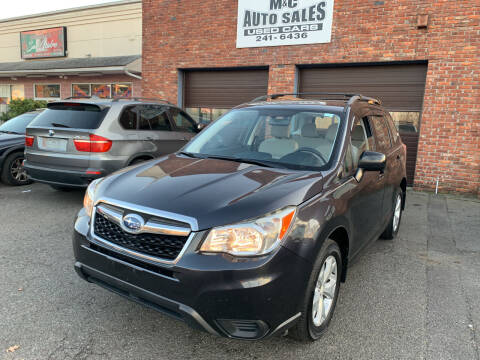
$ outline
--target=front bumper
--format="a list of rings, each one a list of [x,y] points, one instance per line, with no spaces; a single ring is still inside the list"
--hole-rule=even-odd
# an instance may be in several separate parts
[[[184,254],[177,263],[172,265],[146,263],[118,253],[89,240],[88,221],[85,216],[80,216],[76,221],[73,243],[76,262],[75,269],[82,278],[123,296],[183,321],[193,327],[215,335],[253,340],[272,335],[293,325],[300,315],[300,306],[311,269],[311,264],[282,246],[275,254],[260,258],[238,259],[225,255],[202,255],[195,252],[205,233],[197,233]]]

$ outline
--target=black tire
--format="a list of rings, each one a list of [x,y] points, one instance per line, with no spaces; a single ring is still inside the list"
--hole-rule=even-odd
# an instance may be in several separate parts
[[[380,237],[386,240],[390,240],[394,239],[397,235],[401,224],[401,220],[403,211],[403,197],[404,199],[403,193],[401,189],[397,189],[393,201],[393,208],[391,211],[391,217],[389,222],[386,228]],[[398,222],[395,227],[395,213],[398,201],[400,201],[400,210],[399,215]]]
[[[75,188],[65,186],[57,185],[49,185],[51,188],[57,191],[65,192],[69,192],[73,190]]]
[[[23,167],[24,156],[23,152],[16,152],[11,154],[5,159],[1,173],[1,180],[6,184],[14,186],[19,186],[31,184],[32,182],[28,177]]]
[[[303,342],[309,342],[317,340],[322,336],[327,329],[334,313],[339,292],[341,279],[341,275],[343,270],[343,263],[340,249],[337,243],[331,239],[327,239],[321,249],[313,268],[304,297],[301,312],[301,316],[295,326],[290,329],[288,335],[294,339]],[[315,325],[313,319],[314,315],[312,311],[314,296],[314,292],[320,272],[326,260],[331,256],[335,257],[337,269],[335,289],[332,303],[328,314],[324,321],[318,326]]]

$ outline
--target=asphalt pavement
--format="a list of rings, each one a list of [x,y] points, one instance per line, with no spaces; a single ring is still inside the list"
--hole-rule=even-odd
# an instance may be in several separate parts
[[[479,200],[409,191],[399,236],[393,241],[378,240],[368,247],[350,268],[346,284],[342,284],[338,305],[328,332],[316,343],[304,344],[279,336],[262,341],[250,342],[219,338],[191,329],[184,324],[81,280],[74,271],[71,238],[74,216],[82,205],[83,192],[75,191],[66,193],[55,191],[44,185],[36,184],[25,187],[0,187],[0,359],[332,359],[479,359],[480,328],[480,204]]]

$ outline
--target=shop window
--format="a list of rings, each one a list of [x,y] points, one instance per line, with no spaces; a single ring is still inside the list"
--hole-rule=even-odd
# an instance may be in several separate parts
[[[229,111],[230,109],[207,108],[187,108],[186,110],[192,117],[197,123],[202,123],[207,124],[218,119],[220,117]]]
[[[22,101],[25,97],[24,85],[22,84],[16,84],[11,86],[11,99],[22,99]]]
[[[91,87],[91,95],[94,96],[101,98],[110,98],[111,96],[111,85],[109,84],[92,84]]]
[[[35,84],[34,87],[34,94],[35,98],[41,98],[45,99],[54,98],[60,98],[60,84]]]
[[[90,84],[72,84],[72,96],[75,97],[87,97],[91,95],[91,91]]]
[[[132,97],[132,84],[130,83],[118,83],[116,84],[112,84],[112,96],[115,97]]]
[[[420,112],[390,112],[390,113],[399,132],[404,133],[406,132],[411,133],[418,133],[420,126],[420,119],[421,115]]]

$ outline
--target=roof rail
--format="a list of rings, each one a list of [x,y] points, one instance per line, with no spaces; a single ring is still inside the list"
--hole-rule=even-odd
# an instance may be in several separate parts
[[[115,97],[114,99],[113,97],[113,102],[117,102],[121,100],[140,101],[149,101],[154,102],[167,103],[173,105],[172,103],[165,99],[156,98],[138,97]]]
[[[367,101],[372,104],[381,105],[381,101],[377,99],[369,97],[364,96],[359,94],[345,93],[338,93],[332,92],[334,93],[324,92],[305,92],[303,93],[288,93],[270,94],[255,98],[250,102],[255,102],[271,100],[286,96],[295,96],[300,97],[304,95],[317,95],[326,96],[325,100],[348,100],[349,104],[352,104],[353,102],[358,100],[363,101]]]

